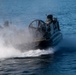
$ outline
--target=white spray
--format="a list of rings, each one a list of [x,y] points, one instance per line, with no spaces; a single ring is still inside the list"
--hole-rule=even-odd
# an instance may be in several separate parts
[[[30,34],[28,29],[27,28],[25,29],[19,29],[16,27],[11,25],[11,26],[1,28],[0,31],[0,59],[5,58],[21,57],[33,57],[40,56],[40,55],[53,53],[53,49],[43,50],[38,49],[36,50],[26,50],[22,51],[21,49],[17,48],[15,48],[16,46],[22,44],[22,45],[28,42],[33,41],[34,37]]]

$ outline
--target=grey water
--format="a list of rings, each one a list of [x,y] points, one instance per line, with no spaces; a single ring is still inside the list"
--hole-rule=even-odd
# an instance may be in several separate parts
[[[53,14],[55,18],[56,17],[57,17],[59,21],[62,34],[63,34],[63,43],[59,49],[53,54],[49,55],[48,53],[48,55],[28,58],[29,57],[17,58],[10,58],[10,57],[6,59],[1,59],[0,62],[0,75],[76,75],[76,43],[76,11],[76,0],[0,0],[0,25],[1,25],[7,20],[11,22],[12,22],[12,24],[17,26],[19,28],[24,28],[28,27],[29,23],[35,19],[40,19],[44,21],[46,20],[46,15],[49,14]],[[0,46],[0,57],[3,56],[7,55],[6,56],[10,54],[10,52],[6,52],[6,47],[4,52],[3,48]],[[2,56],[1,54],[2,50],[4,54]],[[11,47],[10,50],[11,52]],[[29,54],[28,52],[27,54]]]

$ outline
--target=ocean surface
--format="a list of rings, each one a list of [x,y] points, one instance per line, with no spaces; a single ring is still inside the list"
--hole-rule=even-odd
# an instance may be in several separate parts
[[[9,21],[10,23],[10,28],[6,28],[2,29],[0,27],[0,75],[76,75],[76,0],[0,0],[0,25],[2,28],[5,21]],[[48,15],[49,14],[53,14],[53,16],[58,18],[62,34],[63,34],[63,39],[61,44],[53,48],[50,48],[46,50],[39,50],[41,49],[33,50],[24,50],[22,51],[15,48],[14,46],[18,44],[22,44],[25,43],[26,40],[29,40],[29,38],[27,39],[24,37],[28,34],[25,31],[28,26],[30,23],[32,21],[36,19],[40,19],[44,21],[46,20],[46,15]]]

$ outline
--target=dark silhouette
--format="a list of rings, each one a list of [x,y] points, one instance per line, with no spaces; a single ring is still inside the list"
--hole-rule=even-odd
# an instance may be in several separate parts
[[[47,15],[46,24],[49,25],[53,22],[53,15]]]
[[[57,19],[58,18],[54,18],[53,22],[54,26],[54,29],[58,29],[60,31],[59,23]]]

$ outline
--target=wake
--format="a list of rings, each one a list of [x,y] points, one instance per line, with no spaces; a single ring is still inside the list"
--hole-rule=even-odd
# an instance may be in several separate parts
[[[29,28],[20,29],[13,25],[8,25],[6,26],[2,26],[0,29],[0,59],[10,58],[21,57],[37,57],[41,55],[51,54],[55,53],[54,52],[53,48],[50,48],[46,50],[42,49],[44,50],[36,49],[38,50],[26,50],[25,47],[23,51],[20,47],[16,47],[16,46],[25,44],[29,42],[29,41],[33,41],[34,40],[34,36],[33,38],[32,33],[31,35],[28,29]],[[41,37],[40,34],[39,37]]]

